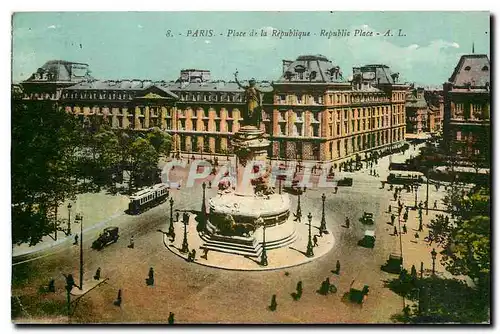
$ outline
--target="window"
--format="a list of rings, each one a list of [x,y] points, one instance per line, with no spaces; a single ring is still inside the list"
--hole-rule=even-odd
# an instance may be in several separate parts
[[[488,71],[489,70],[488,66],[483,66],[482,69],[482,71]]]
[[[463,69],[466,71],[470,71],[471,67],[469,66],[467,66]]]
[[[462,134],[461,131],[457,131],[456,134],[456,138],[459,142],[462,138]]]

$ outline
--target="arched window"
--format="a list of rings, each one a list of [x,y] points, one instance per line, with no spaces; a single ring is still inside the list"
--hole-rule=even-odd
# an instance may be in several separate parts
[[[469,66],[467,66],[463,69],[466,71],[470,71],[471,67]]]
[[[489,70],[488,66],[483,66],[482,69],[482,71],[488,71]]]

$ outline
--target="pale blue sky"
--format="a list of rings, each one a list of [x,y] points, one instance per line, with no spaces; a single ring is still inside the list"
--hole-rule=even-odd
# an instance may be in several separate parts
[[[488,12],[239,12],[76,12],[56,13],[45,12],[41,13],[18,13],[13,16],[13,80],[17,82],[25,79],[48,60],[59,59],[88,63],[94,77],[101,79],[131,79],[176,80],[181,68],[195,68],[210,69],[214,79],[230,79],[237,67],[242,78],[254,77],[258,80],[273,80],[280,76],[282,59],[293,59],[302,54],[323,54],[340,66],[346,78],[352,73],[352,67],[370,63],[384,63],[401,74],[400,79],[418,84],[441,85],[450,76],[460,56],[471,52],[471,45],[475,42],[475,52],[490,54],[490,20]],[[226,34],[227,29],[246,31],[257,29],[294,29],[311,32],[311,36],[302,38],[242,37],[227,38],[218,34]],[[189,29],[213,29],[216,36],[191,38],[184,36]],[[346,29],[351,32],[351,37],[320,37],[321,29],[329,30]],[[380,37],[352,37],[353,29],[380,32]],[[385,37],[381,35],[391,28],[395,36],[401,28],[406,37]],[[165,37],[168,30],[172,31],[175,37]]]

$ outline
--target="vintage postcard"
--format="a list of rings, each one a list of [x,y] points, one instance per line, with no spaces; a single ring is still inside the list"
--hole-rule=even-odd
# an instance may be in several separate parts
[[[12,16],[11,156],[12,280],[11,309],[13,323],[275,324],[489,324],[491,320],[491,217],[490,213],[491,135],[490,12],[319,12],[17,12]]]

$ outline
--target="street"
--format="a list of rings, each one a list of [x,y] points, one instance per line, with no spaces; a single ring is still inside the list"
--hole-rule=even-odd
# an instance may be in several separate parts
[[[380,180],[386,178],[389,157],[381,158],[377,167],[380,177],[371,176],[366,169],[351,174],[354,181],[352,187],[340,187],[336,195],[332,189],[308,189],[301,199],[303,214],[321,215],[321,194],[326,193],[326,220],[329,230],[335,236],[335,246],[329,253],[315,261],[285,270],[255,272],[229,271],[211,268],[187,262],[167,250],[162,241],[162,232],[168,229],[170,212],[168,201],[138,216],[122,215],[108,222],[105,226],[119,226],[120,239],[99,252],[90,247],[98,231],[90,231],[84,235],[85,280],[91,280],[97,268],[102,268],[101,276],[110,279],[104,284],[86,294],[78,304],[69,322],[116,322],[165,323],[170,312],[174,312],[177,323],[390,323],[392,315],[403,310],[403,299],[384,287],[384,281],[398,277],[379,270],[391,253],[400,254],[399,236],[392,236],[393,230],[387,210],[390,203],[395,211],[397,204],[392,200],[393,192],[381,188]],[[46,251],[47,256],[41,257],[13,266],[14,274],[17,278],[13,284],[13,296],[19,296],[27,312],[34,316],[40,316],[41,309],[34,305],[42,305],[45,299],[56,300],[64,304],[64,274],[72,273],[79,285],[79,247],[65,244]],[[427,217],[424,210],[424,230],[417,241],[413,236],[418,225],[417,211],[409,210],[408,233],[402,236],[404,265],[408,270],[413,264],[419,271],[422,260],[427,274],[431,267],[430,247],[422,241],[427,234],[425,225],[437,212],[430,210]],[[174,201],[174,209],[200,210],[202,197],[201,186],[170,191]],[[358,247],[357,242],[363,237],[365,228],[358,220],[365,211],[374,214],[376,240],[374,249]],[[341,300],[353,281],[358,285],[369,285],[369,295],[362,307]],[[325,296],[315,293],[326,276],[338,289],[337,293]],[[56,293],[38,295],[38,286],[47,285],[51,277],[56,280]],[[438,192],[432,185],[429,189],[429,207],[444,197],[444,186]],[[303,297],[295,302],[290,296],[299,280],[303,281],[304,289]],[[146,286],[145,281],[150,267],[155,269],[155,286]],[[414,206],[414,193],[402,191],[404,205]],[[271,313],[267,308],[273,294],[277,295],[277,310]],[[122,289],[123,302],[120,308],[113,305],[118,289]],[[418,191],[418,201],[425,201],[425,183]],[[338,259],[341,265],[340,275],[331,274]],[[216,194],[216,189],[207,189],[207,199]],[[291,196],[293,213],[297,204],[297,196]],[[342,227],[347,216],[351,220],[350,228]],[[127,247],[131,235],[136,246],[132,249]],[[437,259],[436,268],[437,273],[445,271]],[[67,321],[63,318],[54,316],[54,322]],[[392,160],[403,159],[403,155],[392,156]]]

